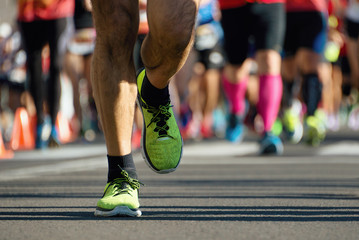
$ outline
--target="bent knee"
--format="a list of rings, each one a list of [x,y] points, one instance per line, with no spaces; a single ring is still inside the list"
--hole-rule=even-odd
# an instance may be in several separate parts
[[[135,40],[138,29],[138,5],[137,1],[130,0],[116,1],[106,0],[108,1],[93,1],[97,3],[93,7],[93,13],[97,34],[98,40],[107,41],[114,44],[116,43],[122,44],[131,40]]]
[[[184,51],[187,47],[191,41],[196,18],[197,9],[195,4],[192,2],[188,2],[175,11],[169,12],[166,14],[164,14],[156,19],[156,23],[150,27],[150,31],[153,37],[158,41],[162,47],[171,49],[180,52]]]

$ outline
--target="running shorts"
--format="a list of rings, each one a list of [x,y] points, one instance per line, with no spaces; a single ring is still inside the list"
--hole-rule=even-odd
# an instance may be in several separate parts
[[[222,19],[221,21],[224,32],[224,47],[229,63],[234,64],[242,64],[249,55],[251,47],[249,40],[251,38],[254,42],[255,51],[267,49],[272,49],[281,52],[284,38],[285,22],[285,12],[283,3],[264,4],[262,3],[251,3],[237,8],[227,9],[222,9]]]
[[[287,12],[287,21],[285,38],[284,45],[284,54],[286,57],[295,55],[299,48],[305,48],[310,49],[319,54],[322,54],[327,40],[327,16],[322,12],[313,11],[309,12]]]
[[[345,30],[349,37],[353,39],[358,39],[359,37],[359,23],[357,22],[355,22],[347,18],[345,20]]]

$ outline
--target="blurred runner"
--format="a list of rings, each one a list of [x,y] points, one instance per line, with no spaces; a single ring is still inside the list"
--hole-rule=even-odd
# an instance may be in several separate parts
[[[324,0],[304,0],[302,1],[288,1],[286,6],[287,14],[286,36],[284,47],[285,54],[283,62],[282,71],[283,79],[285,84],[284,93],[285,91],[283,124],[289,138],[293,142],[299,142],[303,135],[303,128],[300,117],[300,113],[302,112],[300,104],[293,104],[293,89],[295,86],[295,80],[299,77],[302,82],[302,95],[306,108],[305,127],[307,136],[306,141],[312,145],[317,145],[324,140],[326,132],[325,123],[325,114],[321,111],[317,111],[318,105],[321,99],[322,93],[322,84],[320,80],[318,71],[327,37],[327,2]]]
[[[283,150],[283,146],[280,138],[273,134],[271,130],[276,119],[280,105],[282,93],[282,81],[280,73],[281,65],[281,53],[284,34],[285,23],[284,0],[264,0],[254,1],[236,0],[219,0],[222,11],[222,18],[221,22],[224,30],[225,46],[225,51],[227,55],[229,64],[225,67],[223,77],[223,86],[230,105],[230,113],[228,125],[226,133],[226,138],[233,142],[239,142],[243,137],[244,128],[243,123],[246,112],[246,108],[245,97],[251,65],[251,61],[246,61],[250,53],[253,54],[258,66],[257,73],[259,77],[259,96],[257,106],[257,110],[263,121],[263,128],[262,137],[260,143],[260,154],[282,154]],[[253,41],[253,45],[250,44],[249,39]]]
[[[58,146],[60,143],[57,130],[55,125],[59,107],[59,102],[61,93],[60,84],[60,75],[63,65],[67,42],[73,31],[74,0],[18,0],[18,21],[22,36],[23,42],[27,57],[27,70],[29,78],[29,85],[30,91],[35,103],[37,113],[36,144],[36,148],[44,148],[48,146]],[[42,51],[46,44],[49,44],[50,54],[50,65],[45,89],[45,77],[42,67]],[[50,118],[51,130],[49,139],[44,132],[46,126],[44,110],[43,110],[45,99],[48,105]]]

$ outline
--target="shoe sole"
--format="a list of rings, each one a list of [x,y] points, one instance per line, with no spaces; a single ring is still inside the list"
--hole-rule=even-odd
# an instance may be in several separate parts
[[[268,143],[267,145],[261,146],[259,155],[282,155],[284,150],[283,144],[282,143],[276,144],[272,143]]]
[[[226,133],[225,136],[226,140],[227,140],[232,143],[240,143],[242,142],[244,138],[247,133],[247,129],[246,131],[245,126],[244,128],[243,126],[240,134],[238,134],[238,136],[233,138],[229,136],[231,135]]]
[[[123,217],[139,217],[143,214],[142,213],[139,209],[132,210],[126,206],[118,206],[111,210],[104,210],[97,208],[95,211],[94,215],[98,217],[116,217],[114,216]]]
[[[291,144],[295,144],[299,143],[302,139],[303,137],[303,133],[304,129],[303,128],[303,124],[302,126],[301,124],[297,126],[294,131],[292,135],[285,131],[287,134],[287,139]]]
[[[181,135],[182,144],[180,158],[176,167],[174,168],[169,169],[159,170],[153,166],[148,155],[147,154],[145,150],[145,144],[146,128],[146,124],[144,118],[144,117],[143,118],[143,124],[141,142],[141,153],[145,161],[145,162],[150,169],[159,174],[165,174],[173,172],[177,169],[179,165],[182,158],[183,150],[183,139]],[[142,114],[144,116],[143,109],[142,111],[141,97],[139,91],[138,92],[136,102],[136,103],[140,110]],[[138,76],[143,70],[145,68],[142,68],[138,70],[136,76],[136,85]]]
[[[309,127],[307,136],[308,135],[306,140],[307,144],[313,146],[313,147],[317,147],[323,142],[325,138],[325,134],[323,134],[319,133],[318,129],[314,128],[310,128]]]

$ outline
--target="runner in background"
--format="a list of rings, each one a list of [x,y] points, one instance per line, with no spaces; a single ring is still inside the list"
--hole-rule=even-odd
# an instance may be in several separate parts
[[[219,0],[222,11],[222,19],[221,21],[224,32],[225,44],[225,49],[228,59],[228,65],[224,68],[223,81],[224,90],[230,105],[230,112],[228,125],[226,133],[226,138],[233,142],[239,142],[243,137],[244,128],[243,123],[246,112],[245,93],[246,95],[247,84],[251,68],[251,61],[246,61],[251,50],[254,54],[254,58],[258,66],[257,73],[259,77],[259,94],[257,106],[257,111],[262,119],[263,123],[263,130],[260,145],[260,154],[282,154],[283,150],[281,139],[270,132],[277,117],[282,95],[282,81],[280,72],[281,66],[281,58],[280,54],[283,42],[285,23],[284,0],[264,0],[256,1],[234,0]],[[251,49],[249,39],[253,40],[255,49]]]
[[[90,79],[90,75],[92,56],[95,44],[96,34],[93,23],[91,11],[91,4],[90,0],[75,0],[75,7],[74,22],[76,31],[68,43],[67,52],[65,59],[65,72],[71,80],[73,89],[73,99],[75,114],[71,121],[73,126],[85,140],[90,141],[94,140],[99,129],[98,124],[96,107],[92,95],[92,88]]]
[[[321,65],[320,66],[320,77],[323,81],[323,86],[322,107],[327,116],[326,128],[332,131],[338,131],[340,127],[340,110],[342,99],[342,90],[343,74],[341,66],[345,52],[345,39],[343,30],[343,18],[345,9],[345,0],[330,0],[328,3],[328,33],[327,42],[325,47]]]
[[[355,130],[359,130],[359,0],[349,0],[347,9],[345,15],[345,22],[347,54],[350,70],[350,82],[352,87],[351,92],[352,104],[348,118],[348,123],[349,127]]]
[[[355,0],[349,0],[347,9],[345,14],[347,41],[347,53],[350,66],[351,70],[351,80],[353,85],[358,91],[359,89],[359,49],[359,1]]]
[[[223,54],[223,31],[219,21],[221,16],[217,0],[202,0],[200,6],[197,18],[197,27],[195,31],[195,39],[194,48],[190,54],[196,59],[193,67],[193,75],[189,83],[189,95],[187,100],[192,116],[183,133],[184,138],[193,138],[197,139],[204,138],[209,138],[213,136],[213,113],[217,106],[219,101],[221,89],[220,80],[221,82],[221,72],[225,62],[225,58]]]
[[[36,137],[36,148],[40,149],[48,146],[58,146],[60,143],[58,136],[58,131],[55,124],[59,108],[59,102],[61,93],[60,82],[60,73],[63,67],[63,63],[66,50],[67,42],[73,31],[74,0],[39,0],[35,1],[25,0],[18,0],[18,21],[27,58],[27,69],[29,80],[29,89],[35,103],[37,120]],[[42,69],[42,50],[48,43],[50,51],[50,67],[45,89],[45,76]],[[43,108],[46,101],[48,105],[51,128],[51,133],[49,139],[44,132],[45,127],[46,129],[45,116]]]
[[[287,13],[287,17],[286,34],[284,48],[284,56],[282,68],[282,74],[284,82],[284,107],[283,125],[289,140],[295,143],[300,141],[303,135],[303,127],[301,121],[301,112],[302,114],[301,104],[294,100],[294,91],[297,81],[301,83],[302,98],[306,107],[304,125],[305,125],[306,141],[310,144],[315,146],[324,140],[326,134],[325,119],[325,114],[321,111],[317,111],[318,105],[321,100],[322,94],[322,84],[319,77],[319,66],[321,62],[323,52],[327,39],[327,2],[324,0],[305,0],[301,1],[287,1],[286,7]]]

